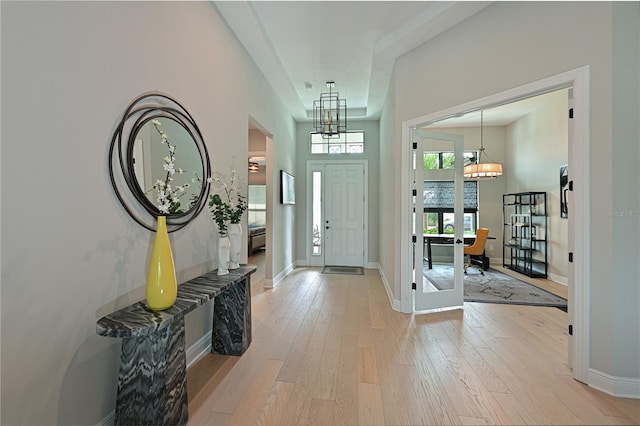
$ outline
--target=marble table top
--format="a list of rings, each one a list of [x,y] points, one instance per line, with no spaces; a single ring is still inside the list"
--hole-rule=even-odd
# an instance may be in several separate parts
[[[145,336],[167,327],[176,320],[181,318],[189,312],[207,302],[256,271],[257,267],[253,265],[241,265],[239,269],[229,270],[229,275],[217,276],[217,270],[211,271],[179,285],[176,303],[169,309],[162,311],[153,311],[148,308],[145,300],[133,304],[105,316],[98,320],[96,328],[97,334],[102,336],[123,338]]]

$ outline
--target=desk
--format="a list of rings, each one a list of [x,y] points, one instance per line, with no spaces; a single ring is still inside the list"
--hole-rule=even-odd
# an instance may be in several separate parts
[[[121,361],[119,373],[115,415],[115,424],[149,425],[186,424],[188,419],[184,315],[212,299],[214,303],[212,334],[212,353],[240,356],[248,347],[251,341],[251,305],[250,276],[258,269],[252,265],[241,265],[238,269],[230,270],[228,275],[218,276],[215,270],[179,285],[176,303],[169,309],[156,312],[149,310],[145,302],[141,301],[101,318],[97,323],[97,335],[122,338]]]
[[[432,269],[432,255],[431,244],[434,243],[439,244],[454,245],[454,234],[423,234],[424,242],[427,248],[425,261],[426,259],[428,262],[428,269]],[[480,263],[485,271],[489,268],[489,258],[485,256],[484,251],[481,256],[472,256],[472,261],[475,260]],[[466,245],[471,244],[475,241],[476,236],[467,234],[463,236],[465,246]],[[488,237],[488,239],[495,239],[495,237]]]

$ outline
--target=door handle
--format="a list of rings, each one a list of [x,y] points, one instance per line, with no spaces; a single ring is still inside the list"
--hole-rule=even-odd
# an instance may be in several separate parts
[[[458,238],[455,242],[456,244],[460,244],[464,242],[459,239]]]
[[[330,229],[330,227],[329,226],[325,226],[325,229]]]

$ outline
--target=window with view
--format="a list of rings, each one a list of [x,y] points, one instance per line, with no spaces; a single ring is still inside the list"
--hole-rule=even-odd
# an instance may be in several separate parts
[[[455,226],[453,210],[454,190],[454,181],[425,181],[423,191],[424,213],[424,233],[439,234],[454,233]],[[475,234],[477,227],[478,195],[477,181],[464,181],[464,198],[463,233],[468,234]],[[455,156],[453,152],[425,152],[423,162],[425,170],[450,169],[454,167]],[[477,151],[466,151],[464,154],[465,164],[477,157]]]
[[[425,170],[448,169],[454,168],[455,156],[453,152],[425,152],[423,160]],[[465,151],[463,155],[464,157],[464,166],[475,160],[478,155],[477,151]]]
[[[314,132],[310,133],[310,150],[311,154],[360,154],[364,153],[364,131],[349,131],[345,133],[341,133],[336,137],[327,139],[322,137],[322,134]]]
[[[266,202],[267,198],[266,193],[266,185],[248,185],[248,207],[247,211],[248,217],[248,227],[262,227],[266,226]]]

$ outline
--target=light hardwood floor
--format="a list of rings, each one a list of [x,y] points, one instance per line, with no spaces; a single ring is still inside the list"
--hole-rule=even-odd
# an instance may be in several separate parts
[[[369,270],[362,276],[320,274],[319,268],[298,268],[273,290],[260,289],[261,269],[252,277],[253,343],[242,357],[207,355],[188,370],[189,425],[384,425],[463,424],[640,424],[640,401],[614,398],[573,380],[567,362],[566,312],[554,308],[493,304],[465,303],[464,309],[417,316],[392,311],[378,271]]]

